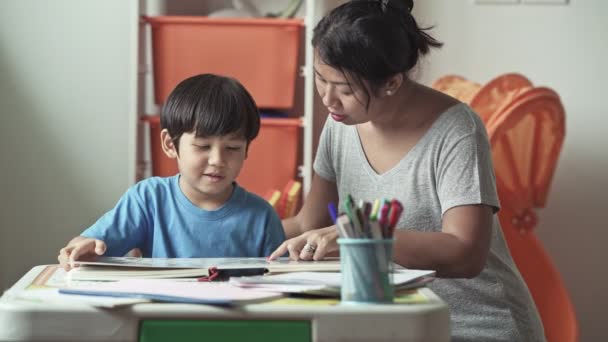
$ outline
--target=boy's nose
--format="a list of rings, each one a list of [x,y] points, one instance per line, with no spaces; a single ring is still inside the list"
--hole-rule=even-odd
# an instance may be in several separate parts
[[[221,166],[225,163],[224,162],[225,159],[221,148],[212,148],[212,149],[209,156],[209,164],[212,165],[217,166]]]

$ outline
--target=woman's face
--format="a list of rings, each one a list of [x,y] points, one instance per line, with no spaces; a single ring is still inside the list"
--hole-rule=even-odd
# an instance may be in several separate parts
[[[359,87],[346,75],[341,71],[325,64],[315,55],[314,64],[315,82],[317,90],[331,117],[335,120],[348,125],[360,124],[370,120],[372,111],[368,111],[366,108],[367,95],[364,90]],[[372,109],[374,98],[373,95],[370,99],[370,109]]]

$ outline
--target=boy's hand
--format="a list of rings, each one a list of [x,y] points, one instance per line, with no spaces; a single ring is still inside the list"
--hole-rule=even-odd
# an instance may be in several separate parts
[[[61,267],[68,271],[72,268],[73,262],[77,260],[90,259],[104,254],[106,250],[106,243],[100,240],[78,236],[71,240],[65,247],[61,249],[58,258]]]

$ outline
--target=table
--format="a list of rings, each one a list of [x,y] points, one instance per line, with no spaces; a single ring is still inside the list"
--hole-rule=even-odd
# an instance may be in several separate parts
[[[409,293],[409,297],[413,303],[345,305],[325,300],[286,298],[259,304],[252,304],[231,308],[202,305],[162,303],[143,303],[110,309],[98,308],[82,304],[42,303],[17,299],[10,295],[16,291],[28,289],[50,265],[40,265],[31,269],[6,293],[0,298],[0,340],[19,341],[135,341],[146,342],[169,341],[175,342],[201,340],[201,336],[205,336],[204,341],[265,341],[313,342],[336,341],[450,341],[449,312],[447,305],[428,288],[421,288]]]

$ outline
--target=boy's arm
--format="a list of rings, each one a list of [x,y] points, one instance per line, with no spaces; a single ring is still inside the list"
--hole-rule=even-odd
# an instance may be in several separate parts
[[[153,209],[146,207],[143,193],[147,190],[137,185],[128,190],[117,203],[115,207],[106,213],[101,217],[90,227],[80,234],[83,237],[103,241],[106,245],[106,255],[111,256],[123,256],[134,248],[142,248],[146,239],[146,235],[151,228],[154,220],[150,213]]]

